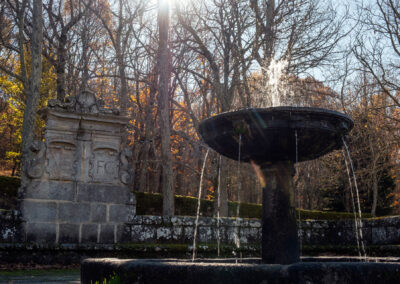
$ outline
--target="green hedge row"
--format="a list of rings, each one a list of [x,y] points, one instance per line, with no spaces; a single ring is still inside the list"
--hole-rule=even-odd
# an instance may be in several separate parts
[[[137,202],[137,215],[162,215],[162,194],[153,193],[133,192],[136,194]],[[300,212],[301,219],[305,220],[309,219],[322,220],[353,219],[353,213],[341,212],[334,212],[311,210],[296,210],[298,215]],[[175,197],[175,215],[186,216],[195,216],[197,208],[197,198],[177,195]],[[261,218],[262,212],[261,204],[240,203],[240,217],[245,218]],[[215,216],[214,209],[214,202],[210,200],[201,199],[200,212],[201,216],[206,216],[210,217]],[[236,215],[238,203],[236,202],[228,202],[228,215],[235,218]],[[363,213],[363,218],[369,218],[372,216],[367,213]]]
[[[0,208],[7,209],[13,209],[16,203],[17,194],[20,183],[20,178],[16,177],[0,176]],[[137,215],[162,215],[162,195],[155,193],[134,192],[137,198]],[[197,198],[185,196],[175,195],[175,215],[186,216],[195,216],[197,209]],[[353,213],[303,210],[298,210],[302,219],[315,219],[332,220],[353,218]],[[245,218],[261,218],[261,204],[240,203],[240,217]],[[201,199],[200,215],[211,217],[215,215],[214,210],[214,202],[210,200]],[[238,203],[236,202],[228,202],[228,212],[229,216],[235,217],[236,215]],[[368,218],[372,216],[367,213],[363,213],[363,218]]]
[[[16,208],[17,202],[18,189],[20,186],[20,178],[18,177],[0,176],[0,209],[5,209],[12,210]]]
[[[0,192],[2,196],[9,197],[16,197],[17,195],[18,189],[20,185],[21,182],[19,177],[1,176],[0,177]]]

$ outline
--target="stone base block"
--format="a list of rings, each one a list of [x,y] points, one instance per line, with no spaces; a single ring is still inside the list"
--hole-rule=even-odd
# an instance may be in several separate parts
[[[56,241],[56,237],[57,225],[54,223],[27,223],[25,227],[26,233],[27,242],[44,243],[55,243]]]
[[[194,263],[190,261],[165,259],[154,260],[145,260],[133,259],[129,260],[115,259],[87,259],[82,262],[81,269],[81,283],[88,283],[101,282],[114,275],[118,275],[121,283],[150,283],[155,284],[160,283],[205,283],[209,284],[230,283],[303,283],[325,283],[329,284],[340,283],[398,283],[400,275],[400,263],[359,263],[329,262],[319,263],[315,262],[307,263],[298,263],[287,265],[257,264],[254,260],[248,263],[244,262],[236,264],[234,260],[202,260]]]

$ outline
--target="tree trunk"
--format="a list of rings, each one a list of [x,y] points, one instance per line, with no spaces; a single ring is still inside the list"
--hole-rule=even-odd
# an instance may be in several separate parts
[[[125,66],[124,54],[122,46],[122,42],[121,33],[124,24],[123,19],[123,4],[121,0],[119,2],[118,28],[116,38],[116,54],[118,63],[118,67],[121,87],[119,97],[119,105],[121,114],[126,115],[128,108],[128,86],[126,77]]]
[[[57,51],[57,62],[55,67],[56,71],[57,94],[57,99],[61,101],[64,101],[65,97],[65,72],[67,56],[67,52],[66,48],[67,44],[67,35],[66,33],[62,33],[59,40],[59,45]]]
[[[149,101],[145,108],[145,124],[144,143],[142,148],[141,146],[142,157],[142,161],[139,178],[139,192],[146,192],[146,177],[148,174],[148,159],[150,148],[150,138],[152,130],[152,113],[154,104],[155,94],[156,91],[154,87],[154,83],[152,81],[150,89],[150,96]]]
[[[160,122],[162,173],[162,182],[163,204],[163,216],[174,216],[174,202],[173,183],[172,160],[172,156],[170,146],[170,133],[169,106],[169,81],[170,77],[168,41],[169,37],[169,4],[165,1],[159,1],[159,13],[158,17],[159,31],[159,78],[158,107]]]
[[[21,184],[24,188],[28,182],[28,178],[26,175],[28,164],[32,157],[31,151],[29,149],[34,139],[34,134],[38,102],[40,95],[40,87],[42,71],[42,60],[41,56],[42,52],[43,32],[42,27],[43,27],[42,10],[42,0],[33,0],[33,13],[32,17],[33,21],[32,26],[31,49],[32,54],[31,63],[31,69],[29,81],[29,87],[26,93],[26,104],[24,113],[24,117],[22,129],[22,156],[21,160],[22,164],[21,179],[22,177]]]

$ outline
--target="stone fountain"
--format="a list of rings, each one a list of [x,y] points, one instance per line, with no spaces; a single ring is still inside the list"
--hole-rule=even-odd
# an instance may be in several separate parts
[[[294,201],[294,190],[292,179],[294,172],[294,162],[299,161],[304,161],[317,158],[342,146],[342,136],[346,135],[353,127],[353,120],[344,114],[324,109],[299,107],[275,107],[262,109],[253,108],[224,113],[205,120],[200,124],[200,132],[205,142],[212,148],[221,154],[233,159],[238,159],[239,136],[241,136],[241,161],[248,162],[253,161],[261,170],[258,174],[263,188],[262,219],[262,263],[287,264],[299,262],[299,250]]]
[[[224,113],[202,121],[199,130],[205,142],[212,148],[221,154],[233,159],[238,159],[239,139],[241,143],[241,162],[254,162],[263,190],[262,229],[262,261],[256,259],[244,260],[239,264],[231,260],[199,260],[195,261],[166,259],[156,260],[89,259],[84,261],[81,268],[82,282],[99,281],[115,273],[119,276],[122,283],[291,283],[383,283],[396,283],[400,276],[400,264],[390,263],[300,262],[299,247],[294,204],[294,191],[292,179],[295,162],[314,159],[342,147],[342,139],[353,127],[353,120],[344,114],[324,109],[299,107],[276,107],[261,109],[253,108]]]

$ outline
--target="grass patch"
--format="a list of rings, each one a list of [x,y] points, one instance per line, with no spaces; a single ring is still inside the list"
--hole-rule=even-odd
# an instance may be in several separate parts
[[[30,276],[49,276],[47,275],[56,276],[61,276],[67,274],[79,274],[81,269],[77,268],[73,268],[75,269],[21,269],[9,271],[0,271],[0,276],[9,277]]]
[[[105,279],[101,282],[98,281],[94,282],[91,281],[91,284],[93,283],[94,284],[120,284],[121,282],[119,275],[114,275],[109,278],[110,279]]]

